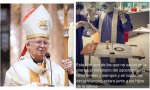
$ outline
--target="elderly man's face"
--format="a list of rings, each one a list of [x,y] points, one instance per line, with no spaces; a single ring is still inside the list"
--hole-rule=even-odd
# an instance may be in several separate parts
[[[48,39],[47,38],[37,37],[39,38],[34,38],[30,40],[29,41],[27,45],[27,48],[33,59],[38,60],[42,60],[44,56],[48,49],[49,43]]]

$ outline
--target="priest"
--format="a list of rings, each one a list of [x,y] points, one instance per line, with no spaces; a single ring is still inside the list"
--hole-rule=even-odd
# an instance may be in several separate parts
[[[48,52],[48,48],[50,44],[49,41],[49,35],[52,30],[52,20],[51,16],[45,8],[41,5],[36,9],[31,10],[28,15],[26,15],[24,20],[23,21],[23,28],[26,32],[26,35],[27,41],[25,45],[25,48],[22,53],[24,55],[20,57],[20,59],[15,64],[10,67],[6,73],[4,86],[40,86],[44,87],[44,86],[48,87],[55,86],[64,86],[65,70],[60,66],[50,59],[50,54],[46,52]],[[71,67],[66,67],[68,68],[64,68],[69,71],[67,72],[72,74],[72,69],[67,69]],[[72,84],[69,80],[69,86],[73,85]],[[67,66],[72,66],[70,61],[69,65]],[[63,62],[64,63],[67,61]]]

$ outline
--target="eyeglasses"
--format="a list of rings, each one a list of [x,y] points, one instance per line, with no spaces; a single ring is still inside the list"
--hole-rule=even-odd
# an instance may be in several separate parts
[[[38,46],[41,46],[43,42],[44,47],[45,46],[49,46],[49,41],[47,40],[39,40],[35,41],[29,41],[32,42]]]

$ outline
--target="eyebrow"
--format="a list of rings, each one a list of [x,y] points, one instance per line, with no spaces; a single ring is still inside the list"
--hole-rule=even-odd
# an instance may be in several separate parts
[[[42,40],[43,42],[43,40],[48,41],[50,40],[46,39],[31,39],[33,40],[37,40],[38,41]]]

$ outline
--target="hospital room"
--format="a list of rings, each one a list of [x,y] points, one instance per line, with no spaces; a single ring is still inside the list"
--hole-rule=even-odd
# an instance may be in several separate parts
[[[141,88],[141,87],[145,88],[149,87],[149,39],[150,27],[149,20],[150,22],[149,15],[150,8],[149,6],[150,2],[76,2],[76,45],[76,87],[79,88],[116,88],[120,87],[131,88]],[[113,30],[113,32],[110,31]]]

